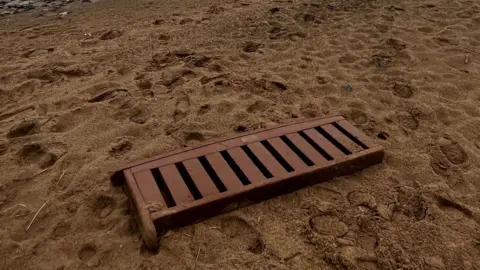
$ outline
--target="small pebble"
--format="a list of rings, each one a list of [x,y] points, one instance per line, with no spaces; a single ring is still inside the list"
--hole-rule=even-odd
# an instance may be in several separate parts
[[[352,86],[351,86],[347,84],[343,86],[343,90],[347,92],[352,92],[353,90]]]
[[[381,131],[383,132],[381,132],[377,134],[377,138],[384,140],[387,140],[389,138],[389,134],[385,132]]]

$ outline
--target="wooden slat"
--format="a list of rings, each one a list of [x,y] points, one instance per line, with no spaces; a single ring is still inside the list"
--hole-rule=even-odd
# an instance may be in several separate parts
[[[330,124],[327,124],[320,127],[329,134],[342,145],[350,151],[350,152],[355,153],[360,151],[363,150],[362,148],[346,136],[335,127]]]
[[[344,158],[346,155],[339,149],[328,140],[320,134],[317,130],[313,129],[309,129],[303,132],[309,137],[318,145],[329,154],[332,158],[337,159]]]
[[[297,133],[292,133],[294,134],[290,134],[286,135],[289,140],[299,148],[299,150],[303,152],[315,165],[319,165],[327,162],[327,160],[315,149],[304,139]]]
[[[189,202],[194,201],[194,197],[190,192],[174,163],[166,166],[158,168],[159,169],[170,192],[177,206]]]
[[[187,160],[183,162],[183,163],[193,181],[198,189],[202,195],[204,197],[212,195],[219,193],[217,188],[206,171],[203,167],[199,160],[196,158],[194,159]]]
[[[250,144],[246,146],[250,148],[250,149],[268,170],[273,176],[285,176],[287,175],[287,171],[285,169],[272,155],[260,142]]]
[[[221,155],[221,154],[217,152],[206,156],[206,158],[218,176],[224,184],[227,190],[233,190],[241,188],[243,185],[236,175],[225,160]]]
[[[303,170],[308,167],[279,137],[271,139],[267,140],[272,146],[286,161],[294,170]]]
[[[132,172],[136,172],[151,168],[160,167],[169,164],[177,163],[189,158],[202,156],[232,148],[239,147],[245,144],[265,140],[274,137],[281,136],[285,134],[292,133],[341,120],[345,118],[338,116],[333,116],[333,117],[314,119],[302,121],[298,123],[287,124],[260,131],[255,131],[227,139],[219,140],[206,144],[185,149],[180,149],[169,154],[159,155],[156,157],[130,165]]]
[[[243,172],[252,183],[260,182],[265,180],[266,178],[240,147],[239,147],[228,150],[228,152],[237,165],[240,167]]]
[[[374,143],[372,139],[362,132],[352,124],[345,120],[341,120],[336,123],[348,132],[353,136],[355,137],[360,141],[366,146],[369,148],[373,147]]]
[[[137,183],[139,183],[138,187],[143,197],[146,204],[160,204],[166,207],[166,204],[153,176],[150,170],[147,170],[139,172],[133,174],[135,179]]]

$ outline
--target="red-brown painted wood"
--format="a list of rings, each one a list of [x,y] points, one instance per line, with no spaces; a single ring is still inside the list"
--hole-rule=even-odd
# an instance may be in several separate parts
[[[240,147],[237,147],[232,149],[228,150],[229,153],[236,163],[242,170],[247,177],[252,183],[256,183],[260,182],[265,181],[265,177],[255,165],[253,162],[247,155]]]
[[[284,142],[279,138],[277,137],[275,138],[269,139],[268,141],[272,146],[289,164],[293,169],[297,171],[300,170],[304,170],[308,167],[307,166]]]
[[[213,169],[224,184],[227,190],[235,190],[240,189],[243,185],[236,175],[227,163],[220,153],[217,152],[212,154],[206,156],[206,157]]]
[[[207,173],[197,158],[191,159],[183,162],[183,163],[189,174],[199,190],[203,197],[205,197],[219,193],[219,192],[212,180]]]
[[[164,179],[167,186],[170,191],[175,202],[177,206],[182,205],[189,202],[194,201],[194,198],[184,181],[179,172],[174,164],[172,164],[159,168],[159,169]]]
[[[354,153],[363,150],[362,148],[338,130],[337,128],[330,124],[322,126],[322,129],[326,131],[328,133],[334,138],[351,152]]]
[[[374,141],[340,116],[334,116],[287,124],[263,130],[259,130],[244,134],[161,155],[135,163],[120,170],[112,175],[112,184],[125,184],[125,190],[132,204],[142,236],[149,249],[154,249],[159,246],[155,240],[161,232],[180,226],[254,202],[264,200],[280,194],[353,172],[381,162],[384,154],[383,148],[375,144]],[[250,150],[256,160],[266,168],[271,175],[264,174],[243,149]],[[334,144],[316,129],[322,129],[332,137]],[[313,162],[313,166],[307,166],[300,156],[305,156]],[[151,170],[160,170],[162,178],[156,180]],[[346,154],[335,145],[336,141],[351,152]],[[294,146],[290,147],[282,139],[285,135]],[[222,153],[232,159],[227,162]],[[174,164],[180,163],[184,165],[178,167]],[[301,153],[293,151],[296,147]]]
[[[134,177],[139,184],[138,186],[146,204],[160,204],[166,206],[165,202],[150,170],[146,170],[144,171],[138,172],[134,174]]]
[[[320,134],[317,130],[313,129],[309,129],[305,131],[305,134],[310,138],[318,145],[329,154],[332,158],[336,159],[340,159],[345,157],[345,154],[324,137],[320,135]]]
[[[257,142],[255,143],[249,144],[248,146],[251,150],[258,158],[273,176],[285,176],[287,175],[287,171],[281,165],[272,155],[261,143]]]
[[[297,133],[292,133],[294,134],[289,134],[288,133],[287,138],[301,150],[315,165],[323,164],[327,162],[327,160],[314,148],[304,139]]]

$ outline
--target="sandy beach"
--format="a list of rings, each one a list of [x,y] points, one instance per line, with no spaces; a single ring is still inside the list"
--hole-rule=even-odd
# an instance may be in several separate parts
[[[79,1],[47,11],[35,10],[0,16],[0,269],[421,269],[480,269],[480,2],[463,0],[400,1],[386,0],[223,0],[151,1],[104,0],[92,4]],[[351,175],[335,179],[169,232],[160,239],[160,249],[155,253],[145,248],[123,191],[110,183],[109,176],[117,169],[134,161],[206,141],[301,119],[317,117],[339,112],[386,149],[383,163]]]

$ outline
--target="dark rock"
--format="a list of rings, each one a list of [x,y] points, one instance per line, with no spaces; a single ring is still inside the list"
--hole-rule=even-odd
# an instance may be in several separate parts
[[[352,92],[353,91],[353,87],[347,84],[343,86],[343,90],[347,92]]]
[[[383,131],[377,134],[377,138],[384,140],[387,140],[389,138],[389,134]]]

